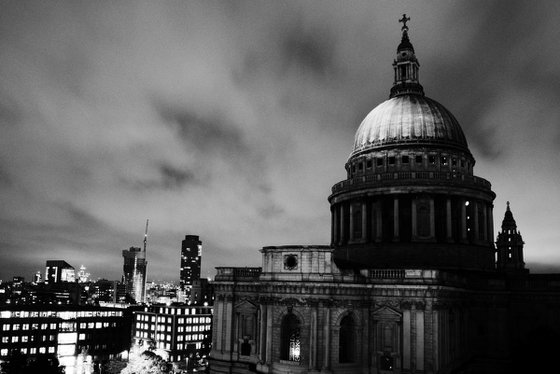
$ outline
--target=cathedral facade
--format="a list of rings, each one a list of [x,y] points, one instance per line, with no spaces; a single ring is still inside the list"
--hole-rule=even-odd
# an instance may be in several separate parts
[[[560,337],[560,274],[530,275],[523,261],[523,241],[508,203],[500,232],[494,240],[493,202],[495,195],[488,181],[473,174],[475,162],[458,121],[443,105],[425,96],[418,78],[419,64],[408,35],[407,18],[403,17],[402,37],[393,63],[394,82],[389,99],[372,110],[358,127],[352,152],[345,166],[347,178],[334,185],[329,197],[331,216],[331,244],[327,246],[271,246],[262,248],[262,268],[219,267],[214,281],[215,297],[210,373],[455,373],[543,372]]]

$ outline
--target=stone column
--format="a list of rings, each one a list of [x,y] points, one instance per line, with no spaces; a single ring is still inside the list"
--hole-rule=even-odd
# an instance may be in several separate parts
[[[429,201],[430,207],[430,237],[435,239],[435,205],[433,197],[432,199],[431,197]]]
[[[411,313],[410,309],[404,309],[403,312],[403,369],[408,370],[410,369],[411,359]]]
[[[473,208],[474,221],[473,219],[474,225],[474,237],[476,241],[479,241],[480,239],[479,226],[478,207],[478,202],[474,201],[476,202],[473,202]]]
[[[265,361],[268,366],[272,363],[272,324],[273,310],[273,306],[271,305],[266,305],[266,346]]]
[[[266,342],[267,320],[266,305],[261,304],[259,307],[260,315],[260,327],[259,332],[258,353],[259,361],[264,362],[266,357]]]
[[[356,239],[354,236],[354,206],[351,202],[350,204],[349,211],[349,240],[352,241]]]
[[[317,307],[313,306],[311,313],[311,322],[310,337],[311,337],[309,365],[309,370],[314,370],[317,366],[317,311]]]
[[[212,334],[216,336],[213,341],[217,343],[214,349],[221,351],[223,351],[223,340],[222,338],[224,321],[223,316],[223,300],[218,299],[216,303],[215,312],[218,317],[213,320],[219,322],[214,324],[216,331]]]
[[[494,241],[494,233],[493,210],[493,204],[489,204],[487,208],[488,208],[488,223],[489,241]]]
[[[465,203],[466,203],[465,199],[461,199],[460,201],[461,211],[460,224],[461,222],[461,233],[460,235],[461,241],[466,242],[467,240],[467,235],[466,214],[466,207]]]
[[[327,305],[325,311],[324,334],[324,351],[323,364],[322,371],[329,371],[330,355],[330,305]]]
[[[345,219],[344,210],[345,212],[344,206],[342,203],[340,206],[340,227],[339,244],[343,244],[343,243],[345,240],[344,225],[345,227]]]
[[[376,206],[376,223],[377,227],[376,232],[376,241],[380,242],[381,240],[382,242],[382,218],[381,203],[377,201]]]
[[[228,352],[232,352],[233,348],[231,344],[232,343],[233,323],[233,303],[231,299],[229,301],[226,297],[225,301],[225,305],[223,317],[224,317],[224,322],[223,326],[225,330],[224,346],[224,350]]]
[[[400,240],[399,233],[399,202],[398,198],[395,197],[393,203],[394,201],[393,211],[394,223],[393,221],[394,234],[393,241],[398,241]]]
[[[412,237],[413,239],[417,238],[418,235],[417,230],[417,216],[416,203],[416,199],[413,198],[411,202],[411,219],[412,233]]]
[[[484,202],[482,206],[483,212],[483,240],[486,242],[488,242],[488,232],[487,207],[485,203]]]
[[[416,370],[424,371],[424,310],[420,309],[415,309],[415,315],[416,338],[415,347],[416,355],[415,359],[416,363]]]
[[[364,201],[364,203],[362,203],[362,212],[361,210],[362,216],[362,234],[361,238],[363,242],[364,241],[367,239],[367,226],[368,228],[367,221],[367,205]]]
[[[446,228],[447,240],[448,242],[452,242],[453,240],[452,225],[452,218],[451,199],[447,197],[446,204]]]
[[[333,245],[336,241],[335,235],[336,231],[336,208],[333,207],[331,211],[331,245]]]

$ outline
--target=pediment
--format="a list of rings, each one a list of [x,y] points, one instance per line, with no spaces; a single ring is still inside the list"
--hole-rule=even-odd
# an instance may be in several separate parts
[[[375,320],[400,320],[402,317],[402,313],[390,307],[386,306],[383,306],[373,311],[373,315]]]
[[[235,311],[241,313],[254,313],[258,308],[257,304],[254,303],[246,299],[244,299],[235,304]]]

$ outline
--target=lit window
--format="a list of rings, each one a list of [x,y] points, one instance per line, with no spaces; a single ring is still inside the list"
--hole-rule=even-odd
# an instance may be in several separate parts
[[[20,325],[18,324],[14,324],[12,329],[15,331],[20,329]]]
[[[8,343],[9,341],[9,337],[7,336],[3,336],[2,339],[2,343]]]
[[[8,349],[1,349],[0,352],[0,356],[7,356],[8,354]]]
[[[12,343],[18,342],[19,341],[19,337],[17,336],[12,336]]]
[[[48,348],[48,352],[51,353],[55,353],[55,348],[56,347],[52,346]]]

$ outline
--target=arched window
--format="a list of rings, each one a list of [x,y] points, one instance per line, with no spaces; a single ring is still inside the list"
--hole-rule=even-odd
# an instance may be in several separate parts
[[[300,362],[300,321],[293,313],[289,313],[283,318],[281,326],[281,354],[280,359],[284,360]]]
[[[355,361],[354,355],[356,351],[355,346],[355,330],[354,321],[351,315],[347,315],[342,319],[340,323],[339,342],[339,363],[350,363]]]

